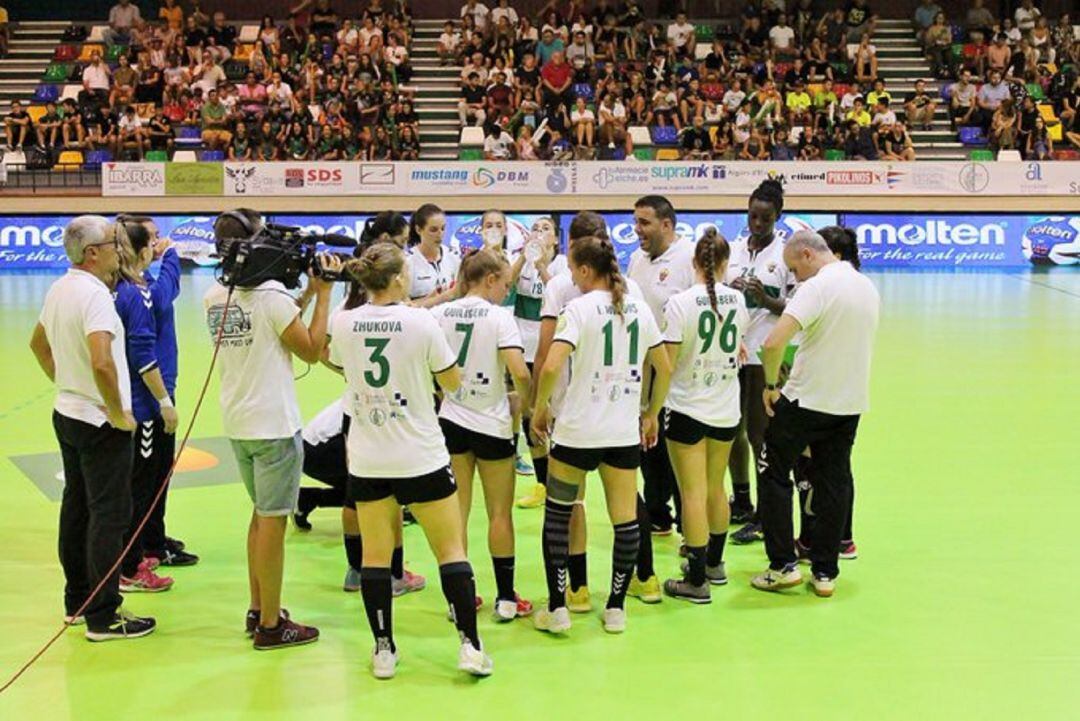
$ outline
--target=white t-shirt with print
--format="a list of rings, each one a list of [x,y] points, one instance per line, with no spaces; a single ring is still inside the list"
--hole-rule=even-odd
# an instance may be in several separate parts
[[[634,446],[640,442],[640,411],[644,361],[648,351],[663,342],[656,322],[647,304],[635,298],[625,297],[622,318],[617,314],[609,291],[595,290],[570,302],[559,317],[555,339],[574,346],[569,361],[571,377],[565,401],[556,418],[552,440],[556,444],[574,448],[604,448]]]
[[[545,290],[545,284],[534,264],[526,260],[523,265],[516,286],[516,293],[513,313],[523,342],[526,362],[534,362],[539,339],[541,315]],[[561,254],[554,257],[548,265],[548,273],[552,280],[557,276],[570,274],[568,264],[565,256]],[[524,247],[517,252],[524,253]],[[552,316],[558,316],[556,311]]]
[[[410,278],[409,294],[411,299],[423,298],[452,288],[456,281],[461,262],[461,256],[455,251],[445,246],[440,246],[440,257],[435,262],[429,261],[415,245],[409,252],[406,262]]]
[[[717,312],[713,311],[705,284],[697,284],[667,300],[662,324],[664,341],[680,345],[665,406],[709,426],[727,428],[736,426],[741,418],[738,354],[743,334],[749,323],[749,314],[742,294],[720,283],[715,283]]]
[[[839,261],[826,265],[813,277],[800,284],[784,311],[798,322],[802,329],[802,337],[790,376],[781,391],[789,400],[798,401],[802,408],[835,415],[852,415],[865,413],[869,408],[869,387],[872,350],[879,319],[880,296],[872,282],[848,263]]]
[[[218,361],[220,376],[220,401],[225,434],[229,439],[246,440],[291,438],[303,427],[295,391],[291,354],[281,339],[282,334],[300,313],[300,309],[283,284],[277,281],[266,281],[252,289],[236,289],[226,309],[227,288],[217,283],[206,293],[203,301],[212,344],[222,332]]]
[[[108,422],[103,399],[94,380],[88,337],[91,333],[104,332],[111,334],[110,350],[116,369],[122,410],[132,409],[130,377],[127,364],[124,327],[115,307],[111,292],[100,279],[87,271],[71,268],[64,275],[53,283],[47,292],[39,320],[43,327],[54,358],[56,395],[54,410],[61,415],[99,427]]]
[[[316,446],[329,441],[343,432],[343,426],[344,404],[340,398],[323,409],[303,427],[302,436],[304,442]]]
[[[788,298],[796,280],[783,260],[783,243],[777,238],[761,251],[754,253],[750,251],[748,238],[731,242],[731,253],[725,283],[729,284],[736,278],[754,276],[761,280],[767,295],[778,298]],[[746,302],[751,320],[743,338],[749,353],[748,365],[762,365],[757,352],[780,317],[758,305],[746,295]]]
[[[437,306],[432,311],[462,369],[462,384],[458,391],[446,395],[439,411],[439,416],[467,429],[490,436],[509,439],[513,437],[512,422],[505,381],[506,369],[499,352],[511,348],[523,349],[518,327],[508,309],[494,305],[480,297],[468,296],[457,300]]]
[[[449,465],[449,456],[434,408],[434,374],[452,367],[457,360],[434,316],[428,310],[400,305],[366,305],[336,314],[333,322],[330,361],[344,370],[348,385],[352,419],[347,441],[349,472],[355,476],[373,478],[404,478],[424,475]]]
[[[632,253],[626,274],[639,285],[655,318],[663,318],[663,307],[669,298],[693,285],[696,277],[693,265],[695,244],[687,239],[678,239],[671,243],[667,250],[656,258],[652,258],[640,247]]]

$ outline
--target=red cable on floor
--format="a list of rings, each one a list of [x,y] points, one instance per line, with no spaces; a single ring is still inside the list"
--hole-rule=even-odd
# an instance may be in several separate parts
[[[223,335],[227,313],[233,289],[230,288],[225,303],[222,322],[219,327],[210,365],[188,426],[168,473],[158,490],[147,512],[126,546],[107,573],[91,593],[83,604],[72,616],[73,619],[81,616],[94,597],[99,593],[107,581],[117,570],[163,496],[189,438],[205,397],[217,359]],[[62,627],[6,682],[0,688],[0,695],[8,690],[36,661],[40,659],[63,633],[73,624],[65,621]]]

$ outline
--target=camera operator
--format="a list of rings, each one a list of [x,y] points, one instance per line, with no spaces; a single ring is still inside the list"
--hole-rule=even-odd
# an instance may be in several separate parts
[[[135,428],[123,327],[110,294],[116,282],[119,263],[118,248],[125,230],[99,216],[78,216],[64,230],[65,253],[73,266],[49,289],[29,346],[41,368],[57,388],[52,422],[61,451],[65,482],[60,512],[59,553],[65,576],[65,620],[70,626],[86,622],[89,641],[136,638],[152,633],[157,623],[151,618],[138,618],[122,610],[118,568],[105,577],[120,556],[131,513],[132,432]],[[87,598],[101,584],[100,592],[88,602]],[[76,615],[85,603],[84,617]]]
[[[204,296],[204,304],[212,341],[221,339],[218,360],[221,382],[220,398],[224,429],[231,442],[243,482],[254,504],[247,542],[251,599],[246,625],[258,651],[316,642],[320,633],[316,628],[295,623],[280,606],[286,521],[296,506],[303,462],[302,422],[295,392],[291,354],[308,363],[318,363],[324,347],[332,281],[309,275],[309,283],[316,295],[314,313],[308,326],[303,325],[300,306],[280,280],[268,280],[231,291],[218,283]],[[220,256],[232,244],[249,242],[262,230],[263,220],[255,210],[241,209],[224,213],[215,221],[215,239]],[[340,258],[325,255],[320,261],[324,270],[340,271]]]

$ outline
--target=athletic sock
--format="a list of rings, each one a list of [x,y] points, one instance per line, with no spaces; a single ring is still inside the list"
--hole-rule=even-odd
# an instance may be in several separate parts
[[[744,507],[748,507],[752,506],[751,492],[749,483],[745,484],[733,485],[733,494],[736,506]]]
[[[361,591],[368,620],[371,629],[377,646],[383,643],[388,644],[391,651],[397,651],[393,640],[392,625],[392,591],[390,570],[385,567],[365,567],[360,569],[361,577]]]
[[[614,525],[614,538],[612,560],[612,574],[611,589],[606,608],[624,608],[625,598],[638,554],[639,546],[642,534],[637,520],[625,523]]]
[[[687,579],[693,586],[700,586],[705,583],[705,579],[706,556],[707,555],[706,546],[687,546],[688,560],[688,570]]]
[[[543,529],[543,553],[549,597],[549,611],[553,611],[565,605],[565,593],[567,585],[567,569],[569,549],[569,532],[572,506],[561,504],[548,497],[545,504],[545,513]]]
[[[723,556],[727,535],[726,533],[716,534],[710,532],[705,561],[708,566],[713,567],[717,566],[723,562]]]
[[[533,464],[536,482],[546,486],[548,471],[548,456],[543,456],[538,458],[533,458]]]
[[[639,580],[646,581],[655,574],[653,558],[653,550],[651,532],[639,533],[640,539],[637,553],[636,572]],[[651,530],[651,521],[643,499],[640,492],[637,497],[637,523],[640,529]]]
[[[392,577],[399,580],[404,577],[403,554],[403,546],[398,546],[393,549],[391,564],[391,573]]]
[[[354,570],[359,571],[363,565],[362,540],[360,535],[343,534],[343,543],[348,564]]]
[[[466,561],[442,564],[439,569],[443,593],[452,611],[455,624],[463,640],[468,640],[478,651],[482,647],[478,636],[475,600],[476,595],[475,582],[471,565]]]
[[[809,547],[813,532],[814,517],[808,512],[810,506],[812,489],[811,470],[811,458],[800,455],[796,460],[793,469],[793,475],[799,498],[800,524],[799,531],[799,541]]]
[[[576,591],[580,588],[588,585],[587,564],[587,553],[571,554],[568,558],[569,580],[569,586],[571,590]]]
[[[514,571],[515,559],[513,555],[506,557],[492,557],[493,566],[497,589],[497,596],[498,600],[516,600],[516,596],[514,588]]]

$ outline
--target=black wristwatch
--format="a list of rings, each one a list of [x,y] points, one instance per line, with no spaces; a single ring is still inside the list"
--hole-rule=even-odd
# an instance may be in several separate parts
[[[766,383],[765,385],[765,389],[769,391],[774,391],[778,389],[778,385],[775,383]]]

